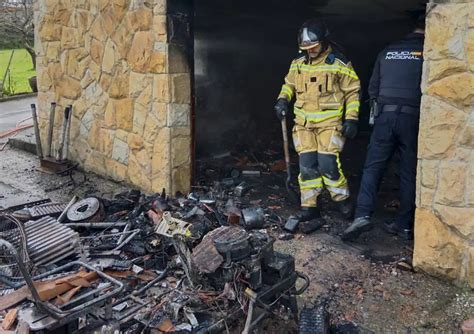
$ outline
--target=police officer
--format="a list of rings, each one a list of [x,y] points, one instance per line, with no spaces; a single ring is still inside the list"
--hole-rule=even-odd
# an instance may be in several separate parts
[[[417,142],[419,122],[419,114],[421,98],[421,81],[423,58],[424,28],[424,16],[418,20],[416,29],[402,40],[389,46],[378,55],[369,86],[369,93],[373,106],[377,108],[377,115],[369,146],[357,202],[354,222],[342,233],[342,240],[352,240],[356,238],[362,233],[371,230],[374,224],[371,219],[375,206],[379,186],[388,162],[395,151],[399,150],[400,158],[400,207],[398,215],[394,222],[385,222],[384,227],[389,233],[396,234],[402,238],[408,240],[413,238],[413,229],[415,206],[415,191],[417,156]]]
[[[299,182],[301,193],[301,209],[296,216],[299,221],[307,221],[321,216],[317,204],[317,199],[325,186],[332,198],[338,205],[340,211],[348,218],[352,217],[353,209],[349,199],[349,191],[346,179],[341,168],[339,155],[343,148],[346,138],[354,138],[357,133],[357,126],[360,101],[359,102],[360,81],[351,64],[344,55],[335,48],[328,38],[329,32],[325,23],[318,19],[312,19],[303,24],[298,34],[299,49],[305,54],[293,60],[275,106],[277,117],[281,120],[289,114],[290,103],[295,97],[293,139],[295,148],[299,156],[300,173]]]

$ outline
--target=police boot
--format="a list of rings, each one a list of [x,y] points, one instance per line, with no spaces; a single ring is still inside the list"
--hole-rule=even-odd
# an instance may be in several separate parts
[[[348,220],[353,218],[353,211],[354,209],[351,200],[348,198],[342,201],[336,202],[339,212],[343,215],[344,219],[348,219]]]
[[[359,237],[362,233],[369,231],[373,228],[374,224],[375,223],[371,222],[370,217],[366,216],[367,217],[360,217],[356,218],[350,226],[342,233],[341,238],[344,241],[350,241],[354,240]]]
[[[313,219],[320,218],[321,216],[319,209],[316,207],[301,207],[301,208],[295,216],[296,219],[300,222],[308,221]]]
[[[387,221],[389,222],[384,222],[383,226],[384,230],[391,234],[397,235],[398,236],[402,239],[407,241],[412,240],[413,240],[414,236],[414,234],[413,229],[401,229],[395,222]]]

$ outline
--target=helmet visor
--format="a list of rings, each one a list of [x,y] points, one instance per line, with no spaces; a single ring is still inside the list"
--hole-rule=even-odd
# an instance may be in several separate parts
[[[306,27],[301,30],[301,31],[299,35],[299,45],[300,49],[305,50],[307,50],[319,45],[320,41],[319,36]]]

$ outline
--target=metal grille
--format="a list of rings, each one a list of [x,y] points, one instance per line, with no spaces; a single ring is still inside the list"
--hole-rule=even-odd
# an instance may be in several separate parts
[[[62,204],[56,203],[49,203],[37,206],[36,206],[30,209],[31,214],[33,218],[40,217],[48,215],[58,214],[62,212],[65,208],[67,204],[60,203]]]
[[[4,240],[9,243],[0,243],[0,281],[10,287],[17,287],[18,282],[22,280],[22,274],[21,274],[18,262],[20,262],[28,268],[30,264],[30,261],[27,249],[27,242],[26,233],[22,224],[17,219],[10,215],[0,215],[0,240]],[[15,241],[14,249],[10,244],[14,239]]]
[[[12,244],[17,250],[24,249],[27,257],[35,266],[48,265],[56,263],[74,254],[79,255],[81,251],[79,234],[68,227],[60,223],[55,219],[48,216],[38,220],[25,222],[23,229],[24,237],[12,230],[3,233],[3,238]]]
[[[36,266],[53,264],[67,257],[75,254],[79,256],[80,250],[80,243],[79,234],[68,227],[63,225],[50,217],[45,217],[35,221],[30,221],[24,224],[27,237],[28,252],[31,260]]]

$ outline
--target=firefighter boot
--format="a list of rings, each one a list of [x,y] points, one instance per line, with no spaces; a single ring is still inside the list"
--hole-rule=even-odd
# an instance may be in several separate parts
[[[373,228],[374,224],[371,220],[370,217],[366,216],[367,217],[360,217],[356,218],[350,226],[342,233],[341,238],[344,241],[350,241],[354,240],[359,237],[362,233],[370,231]]]
[[[303,222],[312,220],[321,217],[319,209],[316,207],[301,207],[301,208],[295,216],[295,217],[299,222]]]
[[[337,202],[336,203],[339,211],[345,219],[349,220],[353,218],[353,211],[354,209],[351,201],[348,197],[347,199]]]

